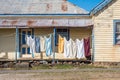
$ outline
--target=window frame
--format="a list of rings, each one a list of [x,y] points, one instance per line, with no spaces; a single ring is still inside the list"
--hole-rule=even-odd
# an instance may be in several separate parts
[[[113,31],[114,29],[113,36],[113,44],[116,45],[120,45],[120,44],[117,44],[117,35],[119,34],[120,36],[120,32],[117,32],[117,24],[120,24],[120,19],[118,20],[113,20],[113,29],[114,27]]]
[[[62,33],[68,33],[66,34],[67,36],[67,40],[69,40],[70,36],[69,38],[70,30],[69,28],[55,28],[55,44],[57,47],[58,43],[58,34]],[[63,31],[61,32],[56,32],[59,30]],[[66,32],[65,31],[66,29]]]

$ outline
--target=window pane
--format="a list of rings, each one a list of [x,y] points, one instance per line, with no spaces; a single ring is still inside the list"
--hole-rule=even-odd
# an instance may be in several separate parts
[[[24,31],[22,31],[22,44],[26,44],[25,38],[26,32]]]
[[[32,35],[31,34],[31,31],[28,31],[28,36]]]
[[[30,54],[30,48],[27,48],[27,53]]]
[[[115,31],[120,32],[120,23],[117,23],[117,30]]]
[[[62,32],[62,29],[57,29],[57,32]]]
[[[117,39],[116,44],[119,44],[120,46],[120,40],[118,40]]]
[[[67,32],[67,29],[63,29],[63,32]]]
[[[26,48],[22,48],[22,54],[25,54],[26,52]]]

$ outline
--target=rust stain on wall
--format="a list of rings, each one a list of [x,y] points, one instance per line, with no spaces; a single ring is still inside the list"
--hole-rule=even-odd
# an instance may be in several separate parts
[[[54,20],[52,22],[53,25],[58,23]]]
[[[2,21],[2,24],[7,24],[8,22],[9,21],[6,20]]]
[[[15,20],[16,21],[12,21],[11,24],[14,25],[18,22]]]
[[[68,7],[66,3],[64,3],[66,2],[62,3],[61,7],[62,11],[67,11],[68,9]]]
[[[52,5],[48,3],[46,6],[46,11],[49,11],[52,7]]]
[[[28,22],[27,20],[27,25],[30,26],[35,22],[30,20]]]

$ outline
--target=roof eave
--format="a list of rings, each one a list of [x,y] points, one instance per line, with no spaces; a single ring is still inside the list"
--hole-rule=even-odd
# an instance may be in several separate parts
[[[91,10],[89,14],[92,15],[96,14],[98,12],[104,8],[106,6],[114,0],[105,0],[99,4],[94,8]]]
[[[15,17],[20,16],[29,16],[27,17],[32,16],[90,16],[89,12],[88,14],[0,14],[1,17],[5,16],[4,17],[10,16],[11,17],[14,16],[12,17],[17,16]]]

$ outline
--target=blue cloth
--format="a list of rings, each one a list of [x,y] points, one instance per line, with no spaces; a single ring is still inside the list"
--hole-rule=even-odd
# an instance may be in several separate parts
[[[35,49],[36,53],[40,53],[40,38],[39,37],[35,37]]]
[[[46,52],[46,56],[48,56],[52,55],[52,36],[51,34],[49,38],[46,37],[45,42]]]

